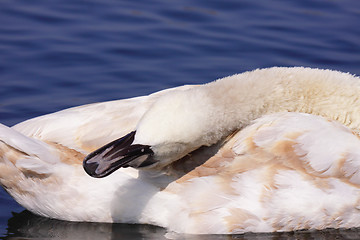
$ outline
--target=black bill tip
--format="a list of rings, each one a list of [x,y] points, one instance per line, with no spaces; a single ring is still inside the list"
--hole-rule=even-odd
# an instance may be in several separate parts
[[[132,145],[135,135],[136,131],[134,131],[121,138],[109,143],[86,156],[83,162],[83,167],[87,174],[93,177],[100,178],[107,176],[122,167],[144,167],[152,164],[156,162],[152,158],[153,152],[148,145],[136,144]]]

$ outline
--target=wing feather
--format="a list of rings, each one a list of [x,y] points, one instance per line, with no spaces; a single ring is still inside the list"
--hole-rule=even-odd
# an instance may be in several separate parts
[[[309,174],[321,177],[332,177],[345,178],[356,184],[360,184],[360,141],[358,136],[348,128],[341,124],[335,121],[330,121],[319,116],[301,113],[281,113],[267,116],[265,116],[259,119],[235,136],[234,142],[232,148],[240,160],[244,155],[258,162],[276,163],[284,168],[294,169]]]
[[[162,95],[172,91],[179,91],[188,89],[194,86],[189,85],[161,91],[150,95],[128,99],[97,103],[71,108],[25,121],[12,127],[27,136],[50,142],[58,143],[64,146],[75,149],[80,152],[86,154],[93,151],[102,146],[134,130],[139,120],[157,98]]]
[[[39,174],[47,174],[51,172],[53,168],[50,166],[59,162],[58,155],[54,154],[51,147],[45,143],[39,140],[30,138],[15,130],[4,125],[0,124],[0,164],[4,164],[7,168],[15,167],[14,166],[24,172],[29,171]]]

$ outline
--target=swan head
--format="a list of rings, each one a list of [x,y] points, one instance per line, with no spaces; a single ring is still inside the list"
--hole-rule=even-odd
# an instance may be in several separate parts
[[[219,128],[218,122],[214,117],[216,114],[216,110],[206,94],[196,89],[189,89],[191,90],[180,91],[165,95],[161,97],[152,105],[139,122],[135,130],[127,135],[108,144],[90,154],[85,158],[83,166],[88,174],[94,177],[103,177],[108,175],[121,167],[127,167],[160,169],[202,146],[210,146],[220,140],[224,134]]]

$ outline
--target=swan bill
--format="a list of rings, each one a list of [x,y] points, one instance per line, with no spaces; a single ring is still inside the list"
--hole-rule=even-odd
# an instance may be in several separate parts
[[[157,162],[152,159],[153,152],[148,145],[136,144],[132,145],[136,131],[134,131],[124,136],[107,144],[86,156],[83,162],[83,167],[87,174],[93,177],[97,178],[101,178],[107,176],[115,171],[120,168],[131,167],[139,168],[148,166]]]

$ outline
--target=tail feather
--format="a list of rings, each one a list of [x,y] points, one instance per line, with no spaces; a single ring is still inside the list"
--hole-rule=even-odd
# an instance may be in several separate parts
[[[63,177],[68,175],[73,176],[87,176],[82,169],[82,159],[85,157],[80,153],[74,150],[53,142],[47,142],[31,137],[25,135],[12,128],[0,124],[0,185],[21,205],[27,209],[35,213],[43,216],[61,218],[66,218],[63,211],[59,212],[59,204],[65,204],[64,211],[70,209],[66,205],[67,201],[72,201],[74,194],[80,195],[76,189],[71,188],[67,188],[67,184],[73,184],[68,182],[64,185],[64,181],[73,181],[74,179],[68,179]],[[71,217],[71,212],[66,215]],[[74,206],[74,204],[69,205]]]
[[[20,133],[15,130],[4,125],[0,124],[0,164],[6,166],[2,166],[2,169],[7,168],[16,168],[21,171],[30,171],[39,174],[48,174],[51,170],[50,165],[51,165],[57,162],[56,155],[52,154],[51,147],[46,143],[36,139],[30,138]]]

